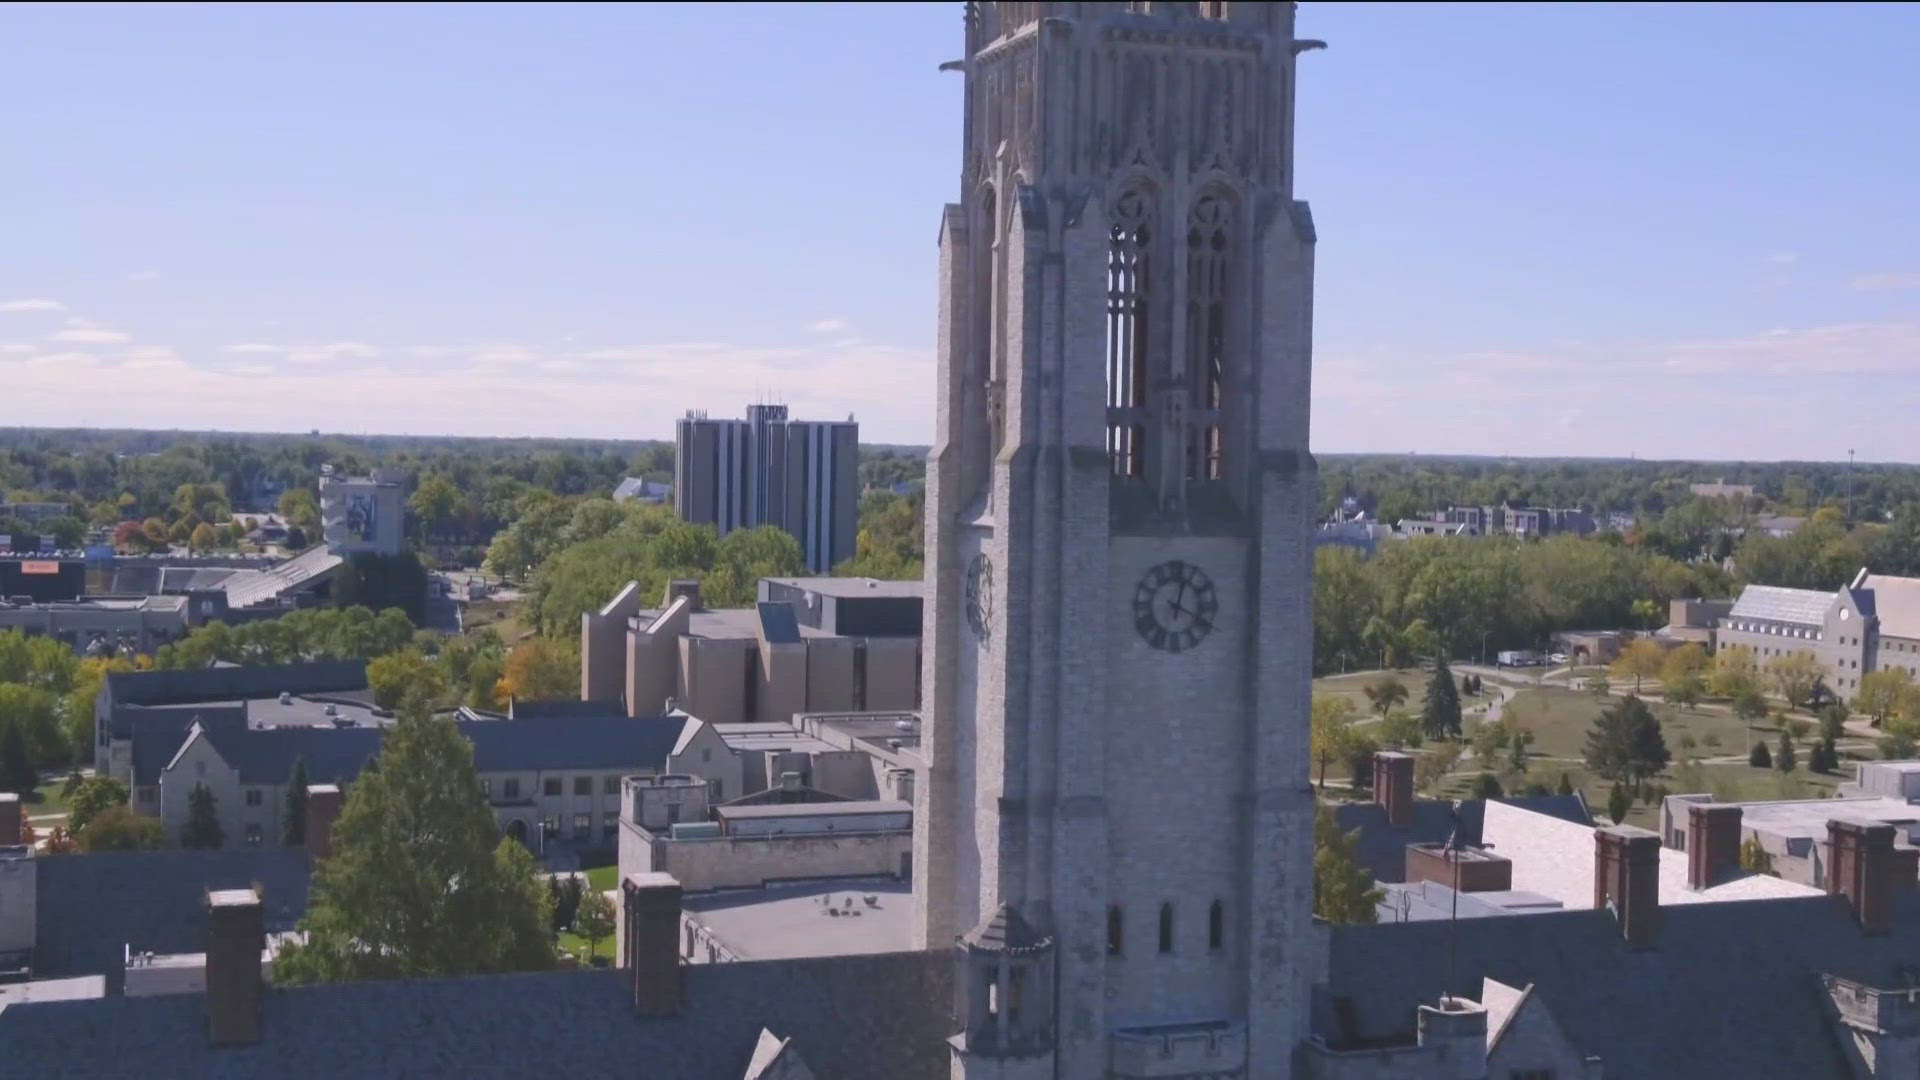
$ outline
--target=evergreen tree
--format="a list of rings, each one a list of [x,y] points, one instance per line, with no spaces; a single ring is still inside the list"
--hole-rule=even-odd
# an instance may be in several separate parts
[[[1636,697],[1627,697],[1621,705],[1632,713],[1632,723],[1629,758],[1634,780],[1638,783],[1664,770],[1672,759],[1665,742],[1661,724],[1656,714]]]
[[[1754,742],[1753,748],[1750,752],[1749,761],[1750,766],[1754,768],[1766,769],[1772,767],[1772,756],[1764,741]]]
[[[290,775],[282,825],[282,843],[288,846],[302,846],[306,843],[307,798],[308,776],[303,758],[297,756]]]
[[[1358,863],[1356,849],[1358,831],[1342,832],[1335,823],[1330,809],[1323,806],[1317,809],[1315,821],[1314,896],[1314,913],[1331,923],[1373,923],[1377,921],[1377,905],[1384,897],[1384,891],[1375,885],[1370,876]]]
[[[1569,796],[1573,795],[1575,790],[1568,773],[1563,771],[1560,776],[1557,793],[1562,796]]]
[[[1797,756],[1791,732],[1784,729],[1780,732],[1779,747],[1774,759],[1774,766],[1784,774],[1793,772],[1797,766]]]
[[[1616,825],[1623,821],[1631,807],[1631,797],[1625,785],[1617,782],[1612,787],[1609,794],[1607,814]]]
[[[364,769],[350,791],[332,833],[333,856],[315,868],[309,910],[299,925],[307,939],[283,949],[275,965],[275,982],[287,984],[456,975],[546,969],[553,963],[552,902],[525,847],[501,837],[474,770],[472,747],[448,717],[435,717],[423,698],[403,704],[399,721],[386,732],[375,768]]]
[[[557,935],[565,931],[569,927],[564,917],[560,879],[556,876],[548,876],[547,887],[551,917],[550,922],[553,933]]]
[[[1459,695],[1443,652],[1436,656],[1433,671],[1429,679],[1421,715],[1421,728],[1426,737],[1434,739],[1458,737],[1461,731],[1461,708]]]
[[[216,799],[212,791],[203,783],[197,783],[188,796],[188,818],[181,832],[180,841],[181,847],[207,849],[219,848],[224,844],[225,835],[216,813]]]
[[[21,723],[10,721],[0,721],[4,726],[4,732],[0,734],[0,791],[19,793],[23,801],[37,788],[38,776],[29,753]]]

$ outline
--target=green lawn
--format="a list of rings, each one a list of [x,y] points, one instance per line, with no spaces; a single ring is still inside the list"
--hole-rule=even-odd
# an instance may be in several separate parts
[[[609,891],[617,887],[618,869],[614,864],[586,869],[586,873],[589,888],[596,891]]]
[[[589,891],[606,892],[617,887],[618,867],[612,864],[585,868]],[[569,930],[559,934],[559,948],[580,957],[583,964],[586,964],[587,946],[585,939]],[[598,943],[597,955],[603,959],[612,956],[613,938],[609,936]]]
[[[1684,710],[1649,697],[1643,698],[1660,721],[1673,764],[1649,784],[1670,793],[1710,792],[1723,801],[1830,797],[1838,783],[1852,774],[1851,761],[1878,756],[1864,739],[1842,740],[1843,762],[1835,775],[1814,774],[1804,768],[1814,735],[1796,739],[1800,766],[1792,775],[1750,767],[1745,760],[1753,742],[1764,741],[1771,750],[1777,748],[1781,726],[1775,717],[1749,725],[1714,704]],[[1534,736],[1526,775],[1494,768],[1507,792],[1516,793],[1535,783],[1556,790],[1562,772],[1582,792],[1598,820],[1604,820],[1611,782],[1588,775],[1583,762],[1587,734],[1602,710],[1617,705],[1632,683],[1616,683],[1613,694],[1603,699],[1581,690],[1527,685],[1515,690],[1510,709],[1521,725]],[[1349,696],[1361,712],[1370,716],[1363,688],[1382,675],[1377,671],[1315,680],[1314,693]],[[1428,795],[1465,798],[1482,765],[1468,748],[1449,778]],[[1652,828],[1658,823],[1658,797],[1650,804],[1644,797],[1630,809],[1625,823]],[[1408,671],[1387,673],[1410,687],[1407,708],[1417,709],[1424,693],[1425,673]],[[1483,718],[1476,714],[1473,698],[1463,698],[1467,739]],[[1337,766],[1328,771],[1330,780],[1345,780],[1345,770]],[[1650,683],[1642,688],[1647,695],[1657,695],[1657,688]]]

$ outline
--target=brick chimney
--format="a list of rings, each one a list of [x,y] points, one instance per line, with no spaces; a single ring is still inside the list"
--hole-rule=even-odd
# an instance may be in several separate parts
[[[1826,880],[1827,893],[1844,895],[1863,929],[1872,934],[1885,934],[1891,930],[1895,896],[1914,887],[1916,860],[1920,854],[1894,848],[1895,828],[1892,824],[1835,818],[1829,820],[1829,861]]]
[[[643,1017],[667,1017],[679,1014],[681,998],[680,931],[682,887],[670,874],[657,872],[628,875],[623,882],[624,964],[630,970],[636,1011]]]
[[[260,1010],[263,987],[261,967],[265,941],[262,903],[254,889],[214,890],[207,894],[206,1002],[209,1040],[215,1046],[258,1042],[260,1032]]]
[[[7,846],[19,844],[24,822],[23,807],[19,795],[11,792],[0,792],[0,846]]]
[[[308,785],[306,792],[306,848],[314,860],[326,858],[332,853],[331,836],[334,825],[343,805],[343,794],[338,785],[332,784]]]
[[[1742,810],[1738,805],[1690,803],[1686,845],[1688,860],[1688,887],[1695,890],[1706,889],[1723,880],[1739,867],[1740,855]]]
[[[1385,810],[1389,824],[1397,829],[1411,825],[1413,813],[1413,793],[1414,759],[1412,755],[1395,751],[1382,751],[1374,754],[1374,795],[1376,803]]]
[[[1616,825],[1595,830],[1594,908],[1614,910],[1623,936],[1631,947],[1650,948],[1656,941],[1659,912],[1659,865],[1660,839],[1657,834],[1636,827]]]

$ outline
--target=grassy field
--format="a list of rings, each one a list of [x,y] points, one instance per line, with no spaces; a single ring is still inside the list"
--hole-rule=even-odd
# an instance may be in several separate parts
[[[1823,798],[1852,773],[1851,760],[1876,757],[1872,746],[1860,738],[1840,742],[1843,760],[1837,775],[1814,774],[1804,768],[1813,737],[1796,738],[1800,767],[1790,775],[1749,766],[1745,761],[1754,742],[1763,741],[1776,749],[1781,731],[1778,716],[1750,725],[1732,716],[1724,707],[1712,704],[1685,710],[1649,698],[1646,703],[1660,720],[1673,764],[1650,782],[1655,797],[1663,787],[1667,793],[1711,792],[1721,800]],[[1562,772],[1582,792],[1598,819],[1603,817],[1611,789],[1611,782],[1588,775],[1582,759],[1587,735],[1602,710],[1618,704],[1630,683],[1604,699],[1580,690],[1530,685],[1514,687],[1508,708],[1519,724],[1534,736],[1526,775],[1493,768],[1507,792],[1519,792],[1533,783],[1556,789]],[[1316,680],[1314,693],[1349,696],[1363,713],[1369,711],[1363,688],[1382,675],[1377,671]],[[1429,795],[1464,798],[1482,767],[1469,748],[1451,775]],[[1635,803],[1625,822],[1647,828],[1658,824],[1657,797]],[[1422,672],[1387,673],[1410,687],[1407,707],[1417,709],[1427,680]],[[1500,709],[1475,709],[1473,698],[1463,699],[1467,739],[1488,714],[1497,719]],[[1804,715],[1793,719],[1811,723]]]
[[[470,602],[465,609],[463,625],[468,634],[489,627],[505,643],[510,645],[529,635],[532,630],[519,619],[521,606],[519,601],[482,600]]]
[[[603,892],[612,890],[617,886],[618,868],[614,864],[585,869],[589,890]],[[586,963],[587,945],[586,940],[569,930],[559,934],[559,946],[562,950],[573,954]],[[613,938],[609,937],[598,942],[597,955],[603,959],[612,956]]]

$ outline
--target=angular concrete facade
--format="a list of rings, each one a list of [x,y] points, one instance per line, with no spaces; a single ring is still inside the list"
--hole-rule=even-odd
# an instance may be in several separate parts
[[[946,207],[941,226],[938,427],[928,473],[924,755],[915,861],[919,941],[936,948],[966,937],[968,962],[1002,956],[980,938],[1012,911],[1054,955],[1047,1007],[984,989],[1012,960],[971,976],[955,1051],[955,1076],[1093,1078],[1178,1075],[1286,1077],[1305,1030],[1308,983],[1319,966],[1310,918],[1312,801],[1306,764],[1315,465],[1308,451],[1313,224],[1291,191],[1293,78],[1297,53],[1291,5],[970,4],[961,201]],[[1033,1026],[1051,1026],[1048,1054],[1010,1054]]]

